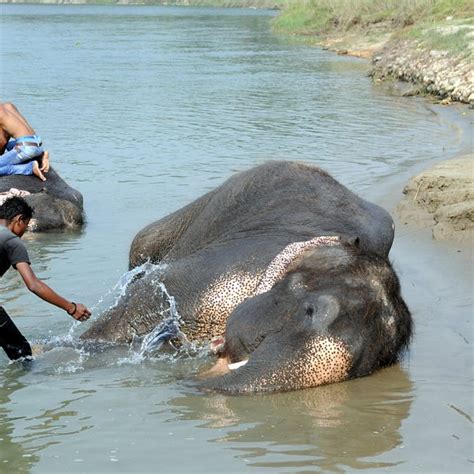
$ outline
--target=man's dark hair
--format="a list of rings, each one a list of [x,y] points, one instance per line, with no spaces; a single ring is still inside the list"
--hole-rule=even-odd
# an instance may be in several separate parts
[[[14,196],[6,200],[0,207],[0,219],[5,219],[9,224],[13,219],[15,217],[21,214],[21,218],[23,221],[31,219],[34,212],[33,208],[21,197]]]

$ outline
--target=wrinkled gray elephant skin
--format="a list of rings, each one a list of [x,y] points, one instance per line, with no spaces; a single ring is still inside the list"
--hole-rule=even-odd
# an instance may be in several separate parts
[[[149,260],[166,264],[162,270],[142,276],[138,275],[116,306],[108,311],[82,335],[86,339],[129,343],[134,336],[150,333],[163,318],[163,297],[157,286],[161,280],[174,298],[182,321],[181,331],[192,341],[211,341],[211,347],[218,356],[216,365],[200,383],[201,388],[232,393],[291,390],[331,383],[369,374],[378,368],[395,363],[410,341],[412,321],[410,314],[401,296],[399,282],[388,260],[394,234],[393,220],[385,210],[358,197],[317,167],[295,162],[270,162],[233,176],[220,186],[182,209],[148,226],[138,233],[130,248],[130,268],[136,267]]]
[[[81,193],[69,186],[52,167],[49,171],[46,175],[47,179],[45,183],[34,176],[24,176],[20,175],[4,176],[0,177],[0,193],[4,193],[13,188],[31,193],[25,197],[26,201],[35,209],[34,217],[30,223],[29,230],[36,232],[80,227],[84,223],[83,208],[83,198]]]

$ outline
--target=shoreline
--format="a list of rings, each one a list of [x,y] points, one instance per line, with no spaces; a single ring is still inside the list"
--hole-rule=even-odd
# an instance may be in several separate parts
[[[394,175],[384,178],[382,183],[369,191],[369,198],[389,211],[395,221],[398,232],[416,232],[435,241],[442,241],[451,246],[465,246],[469,244],[469,239],[460,239],[452,238],[439,239],[433,238],[432,232],[433,220],[432,216],[410,199],[413,195],[403,196],[403,190],[410,181],[428,172],[433,168],[443,164],[448,164],[472,152],[472,140],[469,135],[474,117],[474,111],[468,110],[466,106],[461,104],[454,104],[448,107],[438,104],[428,104],[428,107],[439,117],[442,122],[446,122],[446,126],[452,127],[455,133],[459,136],[459,144],[455,150],[446,150],[445,157],[432,159],[427,162],[419,162]],[[404,200],[406,209],[410,214],[411,219],[401,213],[399,207]],[[425,101],[419,97],[412,100]],[[419,216],[424,217],[421,222]],[[474,159],[471,155],[471,159],[474,164]]]
[[[426,227],[430,229],[435,240],[451,240],[464,244],[472,244],[473,240],[474,202],[474,189],[472,176],[474,172],[473,154],[467,154],[436,164],[410,179],[403,189],[404,198],[398,204],[396,212],[402,224],[409,225],[413,222],[417,222],[417,227]]]
[[[371,57],[377,59],[370,75],[376,84],[393,78],[392,64],[397,64],[400,68],[395,75],[392,91],[405,98],[422,95],[421,100],[438,106],[437,114],[444,114],[444,119],[454,122],[460,129],[462,134],[459,151],[451,154],[447,152],[446,158],[423,164],[423,169],[419,165],[413,169],[413,174],[399,185],[397,202],[392,211],[400,226],[404,226],[412,230],[429,231],[433,240],[444,241],[452,245],[472,245],[474,241],[474,157],[472,143],[472,125],[474,121],[473,104],[473,93],[466,94],[464,84],[458,89],[447,92],[439,89],[443,79],[436,80],[436,64],[424,84],[410,73],[405,75],[399,71],[415,70],[418,76],[423,69],[423,65],[417,62],[420,56],[428,57],[430,52],[424,51],[415,56],[414,63],[403,63],[403,54],[397,57],[397,50],[386,46],[382,52],[375,50]],[[427,83],[434,86],[425,97],[422,91]],[[451,107],[458,107],[451,114],[447,113]],[[384,50],[388,51],[389,59],[383,57]],[[474,81],[467,79],[472,90]],[[382,59],[375,54],[382,53]],[[447,74],[444,69],[444,80]],[[437,101],[432,100],[437,97]]]
[[[450,104],[436,103],[423,97],[406,97],[406,100],[416,100],[422,102],[439,117],[446,127],[450,127],[459,138],[459,144],[455,150],[446,149],[442,157],[418,163],[392,177],[386,178],[385,182],[372,197],[374,201],[386,208],[395,220],[398,230],[403,229],[407,232],[423,235],[435,241],[442,241],[451,247],[458,246],[471,248],[474,243],[474,160],[472,130],[474,121],[474,110],[459,102]],[[403,97],[407,86],[403,83],[388,84],[383,82],[382,86],[387,88],[387,93]]]
[[[349,33],[345,35],[329,36],[315,43],[316,45],[340,55],[347,55],[367,60],[372,63],[372,68],[368,75],[376,82],[400,81],[409,85],[404,92],[404,96],[423,96],[446,105],[456,101],[474,107],[474,71],[469,57],[456,56],[446,51],[431,49],[421,46],[418,42],[405,39],[393,39],[392,34],[388,32],[375,40],[369,40],[359,35]]]

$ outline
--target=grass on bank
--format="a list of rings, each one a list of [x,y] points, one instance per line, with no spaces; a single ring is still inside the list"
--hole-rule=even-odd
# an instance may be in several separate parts
[[[461,53],[472,51],[474,32],[474,0],[290,0],[274,24],[275,29],[283,33],[316,36],[322,39],[332,36],[351,34],[374,36],[390,33],[413,38],[432,48],[452,50]]]

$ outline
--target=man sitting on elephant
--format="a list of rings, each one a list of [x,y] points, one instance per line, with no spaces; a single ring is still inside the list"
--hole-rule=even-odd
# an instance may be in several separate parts
[[[12,103],[1,103],[0,108],[0,176],[15,175],[34,175],[43,181],[47,180],[43,174],[49,171],[49,152],[43,150],[41,138],[36,133],[24,117]]]

